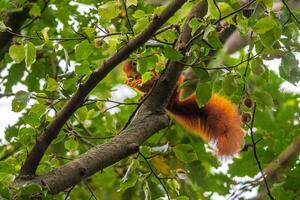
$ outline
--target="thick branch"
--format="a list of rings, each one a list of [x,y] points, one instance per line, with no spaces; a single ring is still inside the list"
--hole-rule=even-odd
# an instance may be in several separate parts
[[[181,64],[174,62],[170,62],[165,72],[155,85],[152,91],[141,106],[130,124],[118,135],[107,143],[106,144],[98,145],[94,147],[77,159],[68,163],[60,168],[34,180],[32,180],[47,186],[50,193],[54,194],[62,191],[78,183],[84,179],[134,153],[138,152],[140,145],[148,138],[156,132],[165,127],[170,123],[164,109],[168,102],[176,85],[177,79],[182,69]],[[194,16],[201,17],[205,16],[207,9],[207,3],[205,0],[193,8],[183,27],[180,37],[176,45],[176,49],[180,50],[184,55],[186,50],[186,43],[191,39],[191,31],[188,25],[189,20]],[[26,180],[19,179],[17,184],[23,184]]]
[[[146,27],[144,31],[135,38],[131,40],[116,53],[105,62],[97,69],[94,71],[84,84],[80,85],[80,86],[76,92],[58,113],[54,120],[47,126],[43,134],[37,139],[36,143],[27,158],[24,164],[21,169],[20,175],[34,175],[38,165],[48,147],[51,143],[57,136],[60,130],[67,120],[71,117],[78,107],[82,105],[85,99],[88,95],[105,76],[116,66],[123,61],[135,50],[142,45],[155,34],[156,31],[184,4],[187,0],[175,0],[167,6],[160,16],[155,16],[152,22]]]

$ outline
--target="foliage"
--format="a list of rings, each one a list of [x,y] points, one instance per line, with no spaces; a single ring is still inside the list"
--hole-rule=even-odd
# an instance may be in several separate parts
[[[164,6],[155,6],[140,0],[126,0],[126,10],[123,1],[62,0],[40,0],[36,1],[22,0],[13,1],[1,0],[0,5],[0,15],[3,19],[12,13],[29,8],[29,15],[19,34],[13,33],[16,37],[0,63],[2,93],[14,93],[12,104],[12,111],[22,113],[18,122],[6,128],[5,135],[6,142],[0,146],[2,157],[9,153],[10,157],[0,160],[0,198],[28,199],[37,195],[45,199],[65,199],[65,195],[70,195],[70,199],[160,199],[167,195],[174,199],[211,199],[217,195],[235,195],[236,177],[253,177],[260,173],[251,147],[231,160],[225,173],[216,170],[221,164],[213,154],[210,146],[205,144],[198,138],[190,135],[182,128],[175,124],[155,134],[141,147],[140,152],[105,169],[75,186],[70,193],[60,193],[53,196],[47,193],[46,187],[34,184],[22,188],[9,191],[9,187],[17,176],[28,153],[46,126],[54,119],[55,115],[92,72],[132,38],[143,31],[153,17],[161,12]],[[191,65],[200,82],[196,89],[197,101],[199,105],[204,105],[215,91],[225,95],[238,105],[241,112],[253,112],[253,107],[249,108],[243,104],[243,98],[250,97],[257,105],[254,120],[254,136],[259,160],[264,168],[284,150],[300,133],[299,120],[300,116],[299,101],[300,95],[280,90],[283,80],[294,84],[299,83],[300,77],[299,61],[296,56],[300,53],[299,34],[300,10],[293,10],[293,16],[284,5],[279,12],[272,10],[273,1],[264,0],[255,2],[244,11],[234,12],[241,7],[238,0],[222,0],[216,5],[213,0],[209,0],[209,14],[203,19],[193,18],[189,24],[195,36],[201,29],[204,33],[192,43],[185,62]],[[125,103],[139,102],[140,94],[130,98],[131,89],[123,85],[125,79],[120,66],[115,69],[90,93],[89,97],[64,126],[48,150],[38,168],[37,174],[42,175],[76,158],[94,145],[105,143],[122,128],[137,105]],[[177,29],[171,27],[153,38],[130,55],[129,59],[136,61],[144,82],[151,79],[149,71],[153,68],[162,72],[168,60],[179,61],[185,56],[173,48],[173,44],[177,39],[179,34]],[[271,191],[276,199],[296,199],[299,195],[300,161],[295,159],[290,162],[277,183],[271,186]],[[249,45],[230,55],[224,52],[224,43],[219,37],[220,31],[230,26],[235,26],[243,37],[252,31]],[[198,1],[188,1],[164,26],[182,24],[189,11]],[[272,71],[265,61],[275,59],[280,62],[279,73]],[[244,126],[246,133],[245,144],[251,144],[249,124]],[[4,20],[0,20],[0,32],[10,31],[10,27],[5,26]],[[220,26],[218,19],[230,14],[224,20]],[[107,99],[125,102],[119,103],[106,101]],[[20,85],[25,86],[23,90],[18,90]],[[255,184],[246,188],[251,190]],[[265,187],[261,184],[259,192]],[[251,16],[247,15],[247,11],[251,11]]]

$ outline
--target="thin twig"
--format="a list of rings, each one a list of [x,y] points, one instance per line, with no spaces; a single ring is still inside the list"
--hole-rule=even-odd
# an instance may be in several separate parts
[[[220,18],[214,23],[215,25],[219,23],[221,21],[239,12],[243,10],[255,2],[257,0],[253,0],[251,1],[246,4],[242,6],[238,9],[234,11],[233,12],[226,15]]]
[[[132,102],[122,102],[106,99],[107,100],[97,99],[87,99],[86,102],[88,102],[83,105],[85,105],[94,104],[92,103],[101,102],[105,102],[114,103],[120,105],[137,105],[140,103]]]
[[[10,97],[15,95],[15,93],[2,93],[1,95],[0,93],[0,98],[6,97]]]
[[[274,199],[272,195],[265,176],[260,162],[257,154],[256,145],[257,144],[254,139],[253,125],[254,123],[256,108],[256,103],[254,103],[254,107],[253,108],[251,124],[250,129],[250,133],[251,139],[253,146],[253,150],[254,156],[256,161],[261,174],[263,179],[269,196],[271,200],[275,200]]]
[[[221,21],[241,11],[245,8],[249,6],[257,0],[253,0],[249,2],[238,9],[229,14],[222,17],[217,20],[214,24],[215,25],[219,23]],[[187,41],[186,47],[187,47],[194,41],[199,37],[203,35],[205,32],[206,31],[202,31],[198,33],[192,37],[189,41],[188,43]],[[203,30],[205,30],[204,28]]]
[[[73,186],[68,190],[66,194],[65,199],[66,200],[68,199],[72,190],[74,189],[75,185]]]
[[[220,9],[216,0],[213,0],[213,2],[217,9],[219,14],[219,19],[222,18],[222,14]]]
[[[130,22],[129,15],[128,17],[128,12],[126,2],[126,0],[122,0],[122,1],[125,11],[126,18],[130,29],[132,34],[134,34],[133,28]]]
[[[93,196],[95,200],[99,200],[98,199],[89,185],[87,181],[84,182],[85,185],[88,189],[91,194],[91,197],[89,198],[90,200]]]
[[[299,20],[294,14],[285,1],[286,0],[281,0],[282,2],[285,6],[290,14],[295,20],[300,26],[300,21]]]
[[[140,151],[139,154],[140,155],[141,155],[145,161],[151,171],[151,172],[150,176],[152,173],[159,182],[163,188],[167,196],[168,200],[170,200],[170,197],[168,191],[163,183],[161,179],[156,173],[147,159]]]
[[[170,29],[177,28],[180,26],[177,24],[172,24],[167,26],[166,26],[158,30],[154,35],[155,36],[160,34]]]

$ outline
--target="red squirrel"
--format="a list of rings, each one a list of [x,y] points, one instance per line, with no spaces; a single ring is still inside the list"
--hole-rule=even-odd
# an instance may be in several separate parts
[[[223,96],[222,96],[215,92],[205,106],[199,108],[199,107],[196,101],[195,93],[193,93],[185,99],[181,100],[182,96],[182,88],[178,91],[175,90],[166,108],[168,114],[178,123],[188,131],[202,138],[206,141],[216,143],[216,154],[218,157],[227,156],[231,156],[240,151],[243,141],[244,133],[241,124],[239,113],[235,105]],[[123,65],[123,70],[127,77],[126,84],[133,88],[134,88],[145,94],[149,91],[157,78],[160,75],[153,71],[153,78],[143,83],[142,82],[141,74],[137,70],[135,62],[126,60]],[[177,84],[177,88],[183,83],[185,78],[182,73]]]

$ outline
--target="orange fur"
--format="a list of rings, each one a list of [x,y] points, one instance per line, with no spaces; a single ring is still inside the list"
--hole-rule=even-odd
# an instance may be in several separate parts
[[[178,123],[190,132],[202,138],[206,141],[215,143],[217,148],[216,154],[219,156],[226,156],[235,154],[239,151],[243,143],[243,138],[244,134],[242,129],[239,115],[237,109],[234,104],[224,97],[216,93],[214,94],[205,106],[199,108],[194,94],[181,101],[180,98],[182,94],[181,90],[178,92],[174,92],[173,96],[170,101],[167,107],[168,114]],[[141,86],[137,85],[131,80],[128,85],[143,92],[147,92],[144,87],[141,91]],[[182,84],[185,78],[181,76],[178,82],[178,85]],[[146,82],[147,87],[154,83]],[[128,68],[124,68],[125,74]],[[133,81],[140,81],[138,78]]]

